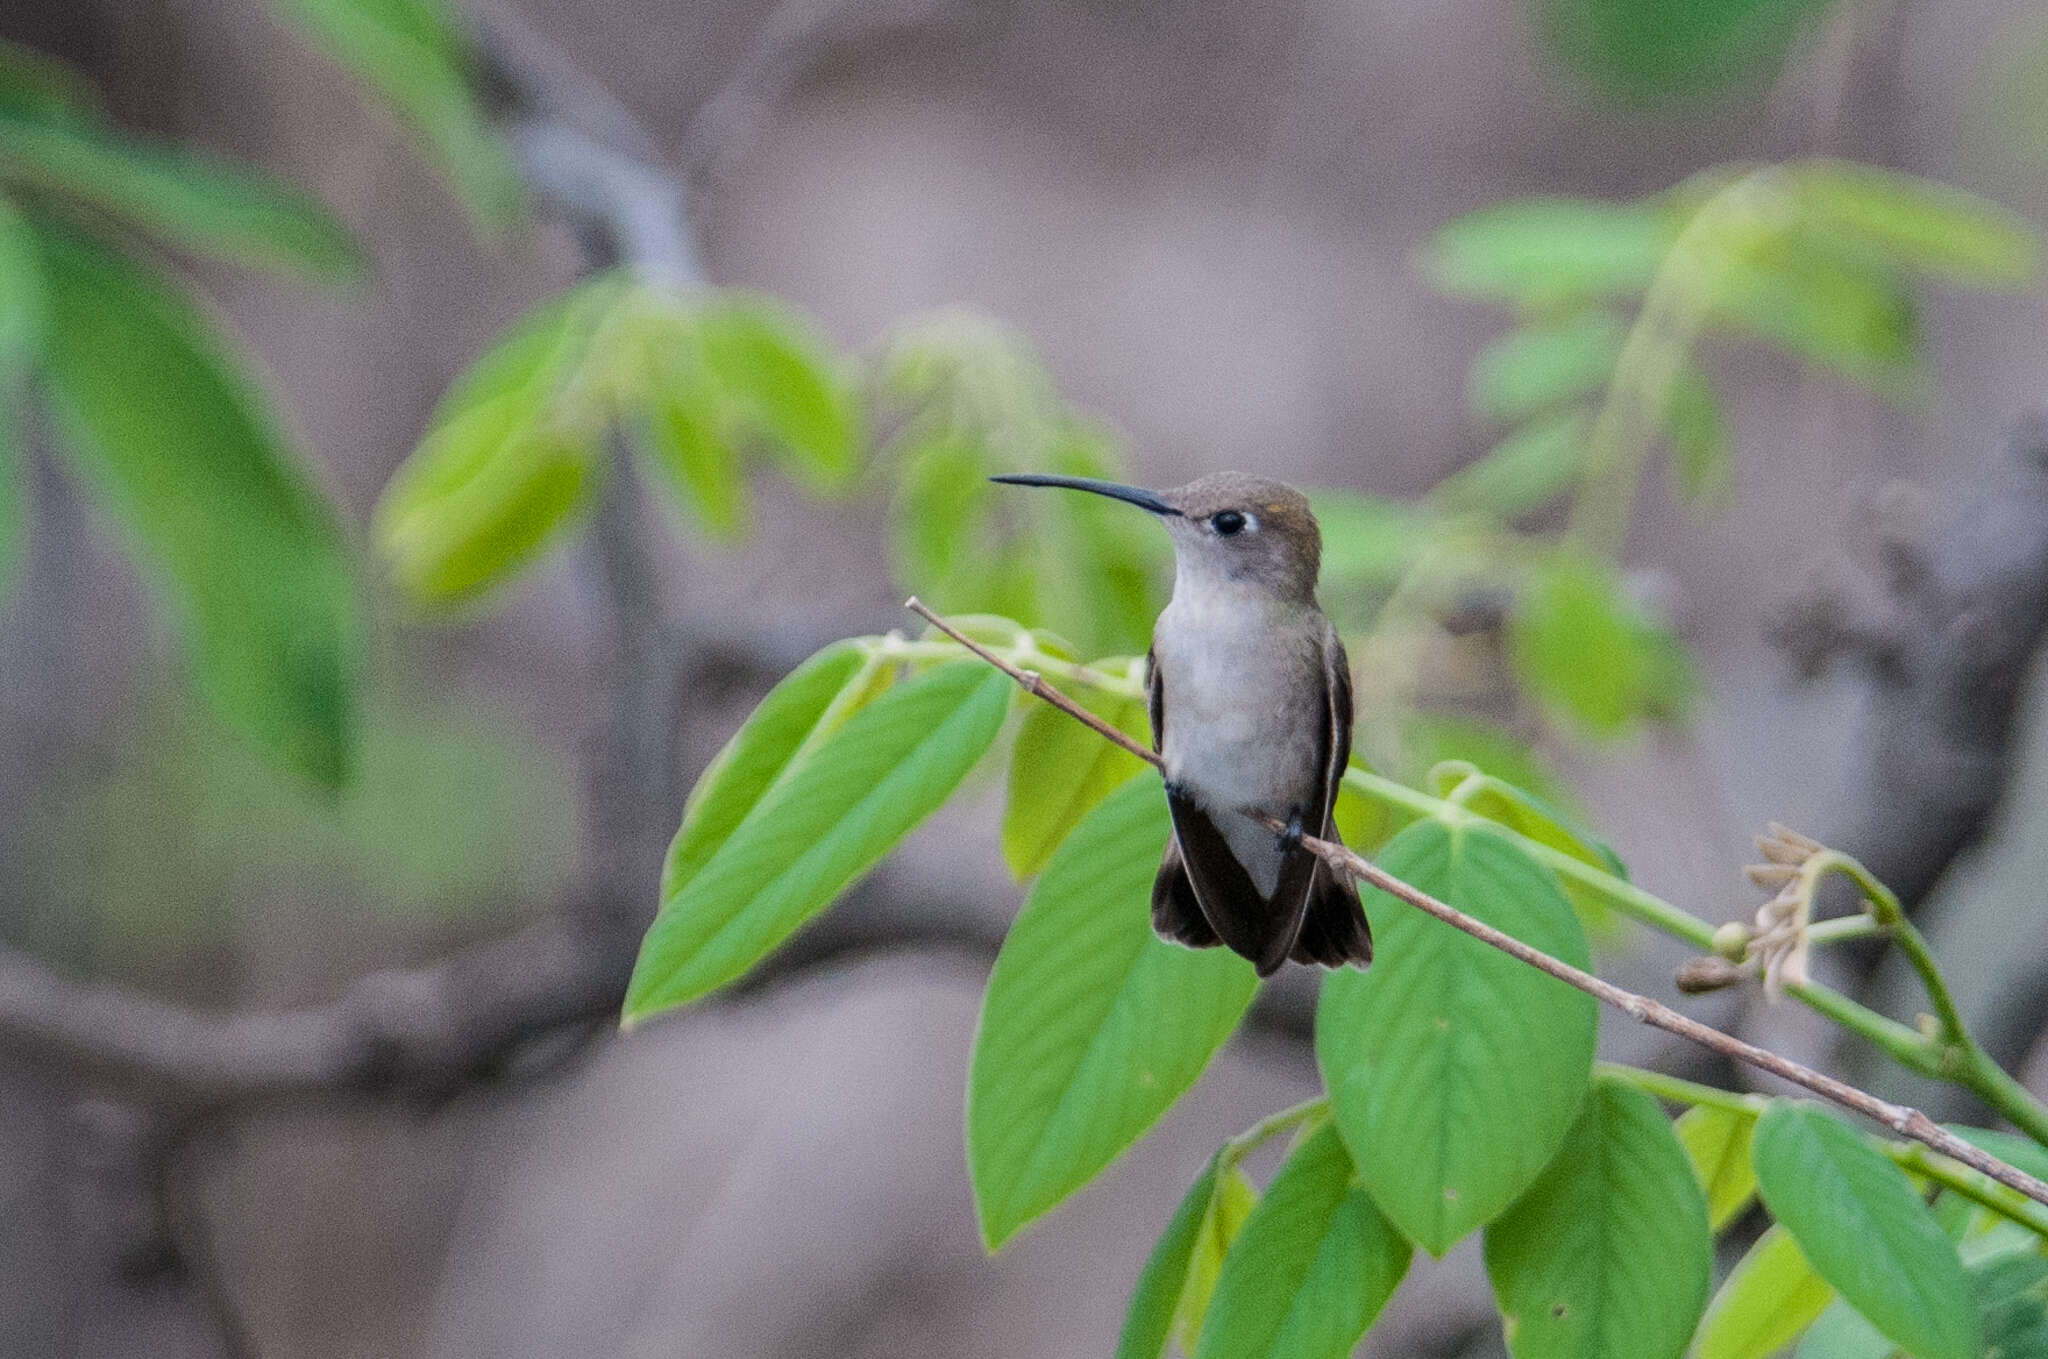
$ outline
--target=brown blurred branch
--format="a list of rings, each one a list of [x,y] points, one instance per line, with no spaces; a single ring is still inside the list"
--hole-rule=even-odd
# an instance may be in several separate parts
[[[1660,1003],[1617,986],[1531,946],[1389,874],[1343,845],[1305,836],[1300,842],[1329,865],[1560,981],[1590,995],[1639,1022],[1667,1031],[1810,1091],[1931,1148],[2047,1206],[2048,1184],[1990,1155],[1950,1133],[1917,1110],[1886,1101],[1825,1074],[1696,1021]],[[1160,756],[1088,711],[1034,673],[1023,670],[965,636],[914,597],[905,606],[1032,693],[1156,768],[1164,768]],[[1276,832],[1286,829],[1286,822],[1267,814],[1259,818]]]

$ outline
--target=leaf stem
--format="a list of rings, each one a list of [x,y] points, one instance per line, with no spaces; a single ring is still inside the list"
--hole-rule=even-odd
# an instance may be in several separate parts
[[[1626,1083],[1667,1102],[1706,1107],[1741,1115],[1754,1116],[1761,1113],[1767,1098],[1756,1094],[1730,1091],[1656,1071],[1622,1064],[1602,1061],[1595,1064],[1596,1074]]]
[[[2048,1239],[2048,1208],[1994,1182],[1948,1158],[1934,1153],[1921,1143],[1881,1139],[1879,1144],[1892,1161]],[[1596,1073],[1628,1084],[1667,1102],[1714,1109],[1751,1118],[1761,1112],[1767,1101],[1763,1096],[1733,1092],[1662,1073],[1615,1063],[1597,1062]]]
[[[1318,1120],[1328,1113],[1330,1105],[1328,1096],[1319,1096],[1269,1116],[1227,1142],[1222,1151],[1223,1165],[1234,1165],[1266,1142],[1279,1135]]]

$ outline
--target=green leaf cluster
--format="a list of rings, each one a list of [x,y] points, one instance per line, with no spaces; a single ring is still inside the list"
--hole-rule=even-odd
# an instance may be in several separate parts
[[[1518,324],[1472,362],[1467,397],[1476,422],[1509,430],[1491,452],[1437,488],[1445,503],[1512,516],[1527,513],[1614,469],[1601,442],[1662,440],[1671,458],[1674,486],[1690,501],[1723,497],[1733,484],[1732,442],[1717,390],[1695,356],[1700,342],[1717,336],[1756,340],[1893,399],[1910,400],[1926,392],[1916,290],[1922,281],[1993,290],[2023,287],[2036,275],[2038,247],[2022,220],[1986,200],[1924,179],[1851,162],[1817,159],[1764,167],[1722,167],[1633,204],[1574,199],[1527,199],[1478,210],[1442,228],[1423,251],[1423,270],[1446,293],[1510,306]],[[1628,0],[1550,0],[1553,10],[1643,9],[1642,23],[1682,46],[1665,9]],[[1717,1],[1686,10],[1695,20],[1716,11],[1723,22],[1757,6]],[[1796,5],[1773,11],[1796,20]]]
[[[891,538],[897,575],[937,609],[1001,613],[1033,624],[1060,620],[1090,652],[1141,651],[1149,644],[1151,623],[1164,601],[1158,587],[1166,546],[1163,536],[1124,507],[1096,497],[1033,495],[989,484],[989,475],[1019,470],[1126,481],[1127,467],[1114,437],[1067,405],[1024,336],[983,316],[954,311],[922,318],[887,337],[876,361],[875,383],[883,403],[903,413],[901,430],[887,452],[896,462]]]
[[[835,352],[798,315],[767,297],[709,289],[683,290],[612,273],[585,282],[537,307],[494,341],[442,398],[418,447],[388,485],[376,514],[376,538],[395,578],[412,599],[434,606],[475,600],[502,584],[556,543],[590,502],[605,473],[607,440],[630,433],[649,477],[695,525],[716,538],[742,531],[748,517],[747,467],[755,457],[768,459],[799,482],[822,492],[842,487],[855,470],[864,437],[862,411],[851,375]]]

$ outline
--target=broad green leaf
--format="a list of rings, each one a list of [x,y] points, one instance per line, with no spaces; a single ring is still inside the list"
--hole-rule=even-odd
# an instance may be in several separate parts
[[[1448,510],[1476,512],[1511,519],[1541,507],[1569,488],[1578,477],[1589,417],[1581,408],[1536,415],[1497,444],[1488,454],[1437,484],[1430,499]]]
[[[1316,1029],[1317,1052],[1339,1124],[1376,1202],[1407,1236],[1437,1256],[1520,1197],[1555,1154],[1578,1112],[1589,1078],[1597,1020],[1593,999],[1374,889],[1363,893],[1378,949],[1372,970],[1335,972],[1325,980]],[[1386,871],[1546,952],[1582,967],[1589,965],[1585,931],[1548,873],[1495,831],[1429,820],[1407,827],[1380,853]]]
[[[833,349],[790,309],[769,297],[725,292],[705,305],[699,319],[708,374],[741,430],[766,435],[768,447],[793,478],[817,491],[841,488],[856,471],[865,435],[859,398]]]
[[[969,1082],[966,1125],[969,1163],[983,1239],[992,1250],[1086,1183],[1138,1139],[1197,1078],[1236,1025],[1258,986],[1251,965],[1225,950],[1190,950],[1158,939],[1151,930],[1148,893],[1170,830],[1166,806],[1156,777],[1130,779],[1069,834],[1040,878],[1003,945],[987,986]]]
[[[1665,422],[1676,489],[1685,503],[1724,503],[1731,497],[1735,478],[1734,446],[1725,417],[1711,381],[1697,367],[1687,363],[1675,377],[1665,402]]]
[[[1769,1228],[1739,1261],[1709,1305],[1696,1341],[1691,1359],[1768,1359],[1789,1344],[1827,1308],[1835,1293],[1802,1255],[1797,1241],[1780,1225]]]
[[[1530,691],[1591,735],[1615,735],[1639,718],[1657,714],[1684,701],[1668,667],[1673,641],[1624,598],[1613,569],[1577,553],[1561,552],[1543,563],[1522,595],[1512,620],[1511,651],[1517,674]]]
[[[1008,798],[1002,828],[1002,848],[1012,872],[1021,880],[1039,873],[1067,834],[1113,790],[1141,769],[1144,763],[1049,704],[1035,703],[1028,709],[1015,741],[1008,776]],[[1147,723],[1145,699],[1083,686],[1070,686],[1072,698],[1106,721],[1143,742]]]
[[[1990,200],[1944,184],[1866,164],[1834,160],[1801,161],[1791,185],[1798,207],[1818,233],[1838,233],[1867,242],[1891,262],[1959,284],[1991,288],[2016,288],[2033,279],[2038,261],[2038,241],[2025,221]]]
[[[1013,686],[1007,677],[975,660],[948,662],[895,687],[847,719],[758,800],[702,866],[666,899],[640,950],[624,1007],[627,1024],[699,998],[737,978],[883,857],[900,839],[947,799],[993,742],[1008,709]]]
[[[1325,1122],[1306,1136],[1281,1167],[1226,1258],[1200,1336],[1197,1359],[1339,1359],[1350,1354],[1398,1286],[1410,1263],[1411,1247],[1376,1208],[1370,1195],[1353,1185],[1353,1164],[1335,1125]]]
[[[284,268],[330,284],[353,281],[367,273],[367,262],[355,240],[315,200],[266,177],[213,158],[157,146],[98,126],[61,122],[27,121],[0,116],[0,184],[61,196],[106,212],[198,253],[235,263]]]
[[[219,711],[280,763],[330,785],[345,781],[351,766],[359,635],[358,605],[338,524],[254,387],[236,370],[195,312],[123,259],[53,229],[39,234],[48,309],[40,372],[69,459],[129,536],[181,628],[203,691]]]
[[[787,776],[800,751],[824,738],[872,695],[877,674],[886,680],[887,668],[877,664],[859,642],[847,641],[831,645],[811,657],[775,686],[700,776],[685,806],[682,822],[667,855],[660,888],[660,900],[671,900],[709,860],[775,784]]]
[[[1440,289],[1453,294],[1533,305],[1551,305],[1638,293],[1649,283],[1666,248],[1668,230],[1652,207],[1577,199],[1522,199],[1470,212],[1438,230],[1423,254],[1423,270]]]
[[[601,468],[601,435],[611,413],[606,397],[584,376],[594,334],[617,295],[615,280],[601,279],[546,301],[499,337],[451,387],[433,414],[419,447],[392,478],[379,503],[374,524],[378,543],[399,583],[421,603],[446,604],[474,598],[503,582],[545,550],[587,500]]]
[[[1757,1189],[1750,1153],[1756,1115],[1698,1105],[1676,1120],[1676,1131],[1691,1159],[1707,1199],[1711,1228],[1718,1233],[1749,1204]]]
[[[1536,795],[1483,772],[1467,761],[1449,761],[1431,769],[1430,784],[1439,796],[1450,797],[1469,810],[1538,843],[1560,851],[1625,882],[1629,873],[1612,849],[1568,815]],[[1613,930],[1619,923],[1606,895],[1568,878],[1560,878],[1558,885],[1596,937]]]
[[[1960,1258],[1903,1172],[1857,1132],[1815,1106],[1774,1100],[1759,1119],[1754,1135],[1754,1161],[1761,1194],[1771,1213],[1796,1239],[1817,1273],[1886,1335],[1920,1359],[1976,1359],[1979,1349],[1977,1320]]]
[[[445,0],[271,0],[277,13],[299,25],[327,56],[376,90],[392,107],[399,120],[427,145],[440,169],[481,230],[499,236],[524,218],[524,191],[510,147],[487,116],[473,80],[472,61],[456,12]]]
[[[1114,1359],[1161,1359],[1173,1331],[1194,1259],[1210,1228],[1223,1155],[1213,1155],[1184,1196],[1143,1267],[1128,1304]]]
[[[1473,361],[1466,384],[1468,405],[1478,418],[1505,423],[1519,421],[1565,401],[1594,394],[1607,386],[1625,338],[1621,323],[1611,312],[1596,309],[1580,312],[1556,324],[1529,326],[1514,330],[1484,349]]]
[[[1837,1297],[1821,1314],[1802,1337],[1796,1353],[1797,1359],[1890,1359],[1896,1352],[1895,1345],[1842,1299]]]
[[[1232,1167],[1219,1178],[1195,1246],[1175,1320],[1174,1333],[1183,1352],[1195,1354],[1200,1334],[1208,1315],[1225,1260],[1262,1196],[1239,1169]]]
[[[1597,1080],[1557,1157],[1523,1196],[1485,1231],[1485,1259],[1511,1352],[1518,1359],[1677,1359],[1685,1350],[1707,1300],[1713,1254],[1706,1205],[1684,1149],[1653,1098],[1613,1080]]]

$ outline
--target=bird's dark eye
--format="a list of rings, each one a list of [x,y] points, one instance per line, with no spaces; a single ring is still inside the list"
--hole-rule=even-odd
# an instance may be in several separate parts
[[[1210,522],[1216,533],[1223,536],[1235,535],[1246,526],[1245,515],[1233,510],[1227,510],[1214,515]]]

